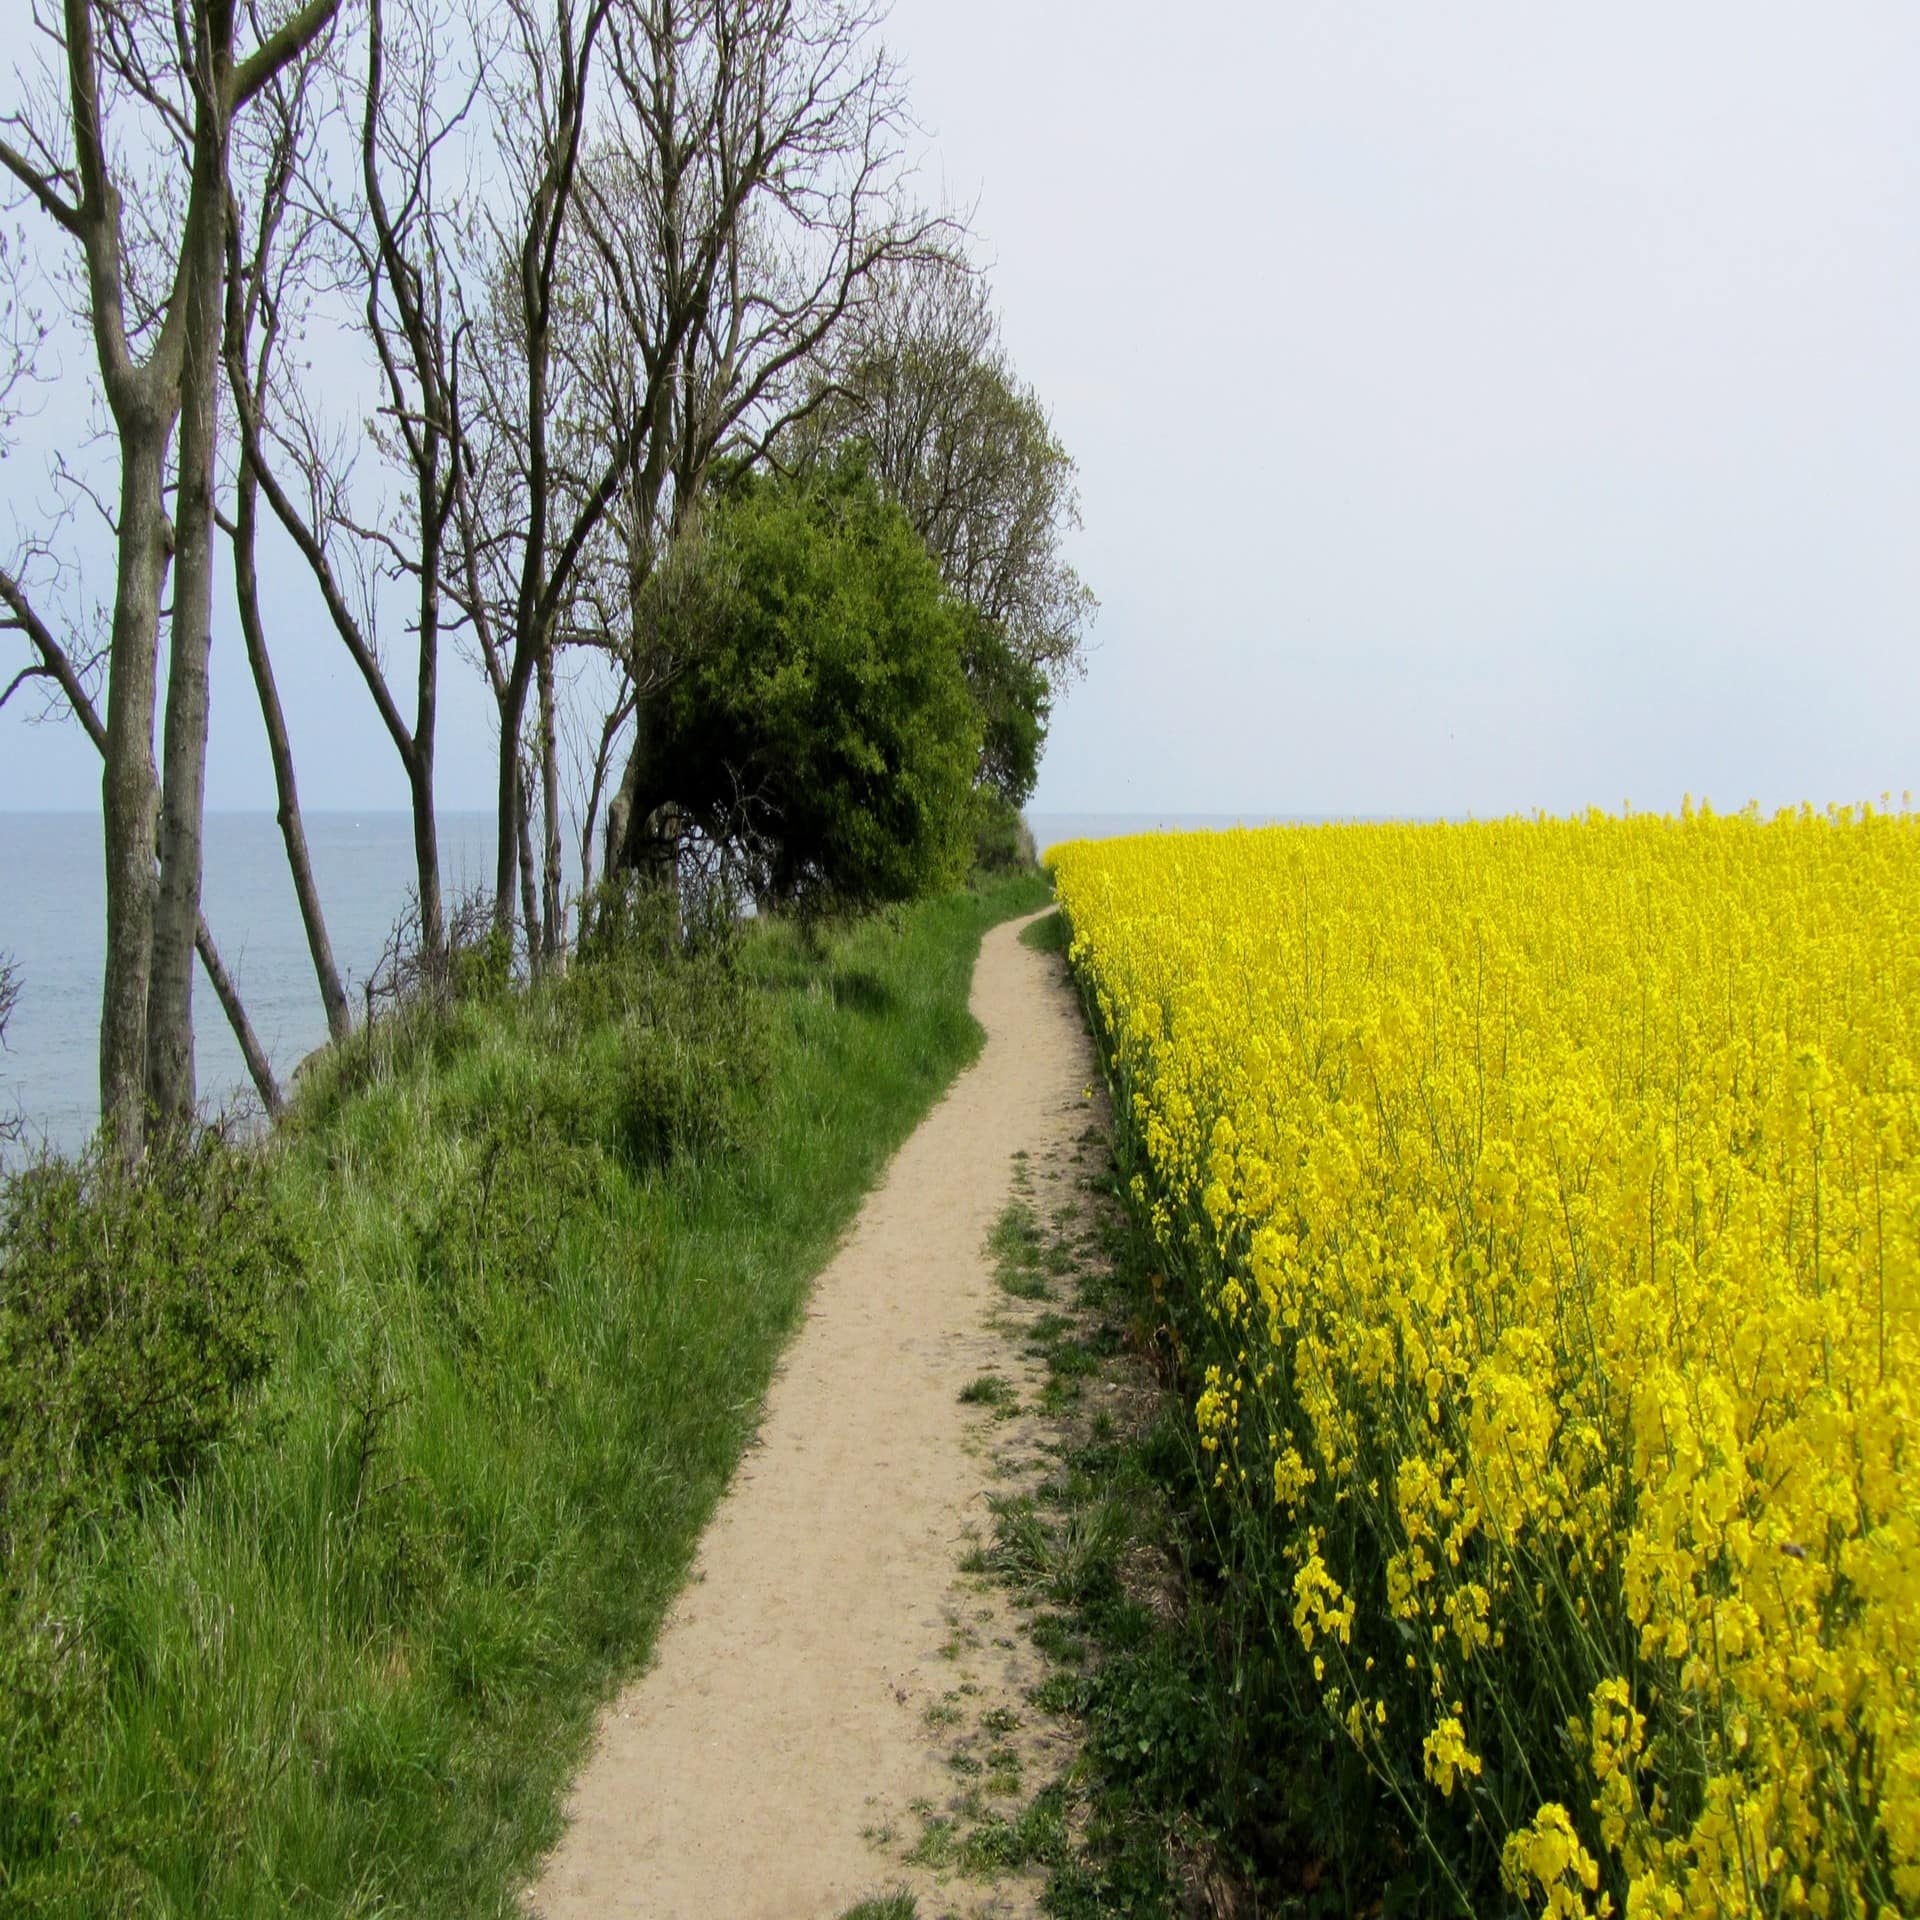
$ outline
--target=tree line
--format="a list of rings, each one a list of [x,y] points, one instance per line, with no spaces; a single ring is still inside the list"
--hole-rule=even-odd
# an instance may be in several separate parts
[[[1061,553],[1076,508],[1072,461],[1008,357],[962,221],[914,198],[905,80],[862,0],[38,0],[0,140],[16,229],[0,240],[0,452],[68,346],[86,370],[99,427],[94,459],[55,455],[52,510],[20,528],[0,570],[0,620],[28,649],[0,703],[33,686],[74,717],[100,756],[107,913],[99,1066],[102,1127],[126,1158],[194,1112],[193,978],[196,955],[271,1110],[280,1092],[201,910],[210,659],[217,596],[229,591],[270,753],[281,835],[331,1036],[353,1023],[302,827],[293,734],[279,694],[261,558],[295,554],[311,619],[349,658],[410,795],[420,964],[443,965],[451,941],[434,814],[441,694],[449,672],[482,676],[498,723],[491,926],[540,970],[565,953],[564,834],[574,819],[583,874],[673,881],[693,857],[721,863],[762,898],[894,896],[945,876],[965,809],[1030,792],[1051,698],[1078,666],[1093,602]],[[72,561],[73,518],[96,516],[113,548],[111,605],[87,614]]]

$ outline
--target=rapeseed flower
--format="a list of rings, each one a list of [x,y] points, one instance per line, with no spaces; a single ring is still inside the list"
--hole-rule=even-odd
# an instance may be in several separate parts
[[[1110,1056],[1135,1205],[1159,1247],[1162,1296],[1191,1332],[1197,1436],[1278,1625],[1317,1672],[1310,1691],[1406,1805],[1437,1795],[1488,1835],[1499,1880],[1540,1913],[1889,1915],[1920,1910],[1920,1498],[1913,1479],[1920,1295],[1920,817],[1868,808],[1727,816],[1689,807],[1681,816],[1271,830],[1074,844],[1052,854],[1076,966]]]

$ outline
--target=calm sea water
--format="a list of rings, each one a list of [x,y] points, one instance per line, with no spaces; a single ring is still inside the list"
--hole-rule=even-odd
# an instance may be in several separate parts
[[[99,822],[93,814],[0,814],[0,952],[14,958],[21,996],[0,1055],[0,1114],[23,1114],[31,1138],[68,1152],[82,1145],[97,1119],[97,1039],[104,942],[104,883]],[[223,956],[237,980],[256,1029],[281,1078],[325,1039],[325,1024],[278,831],[271,814],[209,815],[203,907]],[[320,814],[307,816],[310,845],[335,954],[355,1000],[408,899],[413,869],[410,822],[404,813]],[[195,973],[198,1087],[209,1106],[223,1106],[246,1088],[245,1066],[203,974]],[[1168,828],[1226,827],[1270,817],[1170,814],[1039,814],[1030,820],[1040,846]],[[448,896],[491,881],[494,839],[490,813],[441,815],[442,870]]]
[[[13,957],[21,995],[0,1056],[0,1111],[25,1115],[30,1135],[68,1152],[82,1145],[97,1120],[97,1040],[104,943],[104,880],[100,825],[94,814],[0,814],[0,952]],[[325,1039],[325,1023],[277,825],[271,813],[209,815],[203,902],[205,917],[281,1078]],[[410,820],[404,813],[320,814],[306,816],[310,847],[335,956],[355,1000],[407,901],[414,874]],[[210,1106],[222,1106],[246,1085],[246,1069],[215,997],[196,968],[194,998],[199,1090]],[[443,881],[449,895],[491,881],[494,839],[491,814],[442,814],[440,836]]]

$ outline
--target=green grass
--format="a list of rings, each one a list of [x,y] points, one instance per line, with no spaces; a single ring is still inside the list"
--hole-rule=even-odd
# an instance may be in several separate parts
[[[983,1406],[1002,1411],[1017,1410],[1017,1392],[1008,1381],[994,1374],[982,1374],[962,1389],[958,1397],[962,1404]]]
[[[899,1890],[862,1901],[845,1912],[840,1920],[916,1920],[918,1910],[916,1898],[909,1891]]]
[[[1057,909],[1023,928],[1018,936],[1021,943],[1034,951],[1064,955],[1068,950],[1071,940],[1071,930],[1064,913]]]
[[[1033,1207],[1025,1199],[1015,1198],[1008,1203],[989,1235],[986,1250],[993,1261],[999,1286],[1012,1297],[1028,1300],[1046,1299],[1051,1291],[1046,1275],[1047,1255]]]
[[[93,1707],[62,1732],[74,1804],[61,1810],[58,1850],[33,1862],[0,1858],[0,1909],[133,1915],[507,1915],[546,1846],[602,1698],[643,1660],[754,1424],[775,1358],[800,1317],[811,1279],[886,1159],[980,1044],[965,1003],[979,936],[990,923],[1044,904],[1046,881],[1033,875],[812,936],[776,923],[750,932],[719,1002],[658,985],[601,992],[589,977],[456,1014],[443,1026],[324,1076],[271,1156],[273,1187],[311,1254],[248,1439],[219,1449],[184,1488],[140,1493],[72,1544]],[[896,1898],[857,1912],[907,1914]]]

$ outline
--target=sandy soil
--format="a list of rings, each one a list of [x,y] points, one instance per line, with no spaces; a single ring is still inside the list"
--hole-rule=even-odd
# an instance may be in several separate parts
[[[956,1782],[942,1728],[961,1694],[972,1718],[1000,1701],[1019,1713],[1028,1791],[1064,1762],[1064,1732],[1040,1723],[1024,1697],[1043,1669],[1000,1605],[958,1572],[967,1544],[989,1531],[984,1497],[1000,1472],[960,1391],[984,1371],[1017,1372],[983,1242],[1011,1192],[1018,1155],[1054,1162],[1086,1126],[1091,1051],[1059,961],[1018,944],[1019,922],[989,932],[976,969],[971,1006],[989,1036],[983,1053],[901,1150],[816,1287],[808,1315],[770,1392],[759,1436],[704,1537],[693,1578],[663,1632],[654,1665],[605,1712],[592,1757],[570,1797],[568,1829],[530,1896],[543,1920],[648,1916],[652,1920],[829,1920],[886,1887],[919,1892],[922,1915],[1032,1913],[1034,1885],[963,1883],[899,1863],[922,1815],[950,1803]]]

